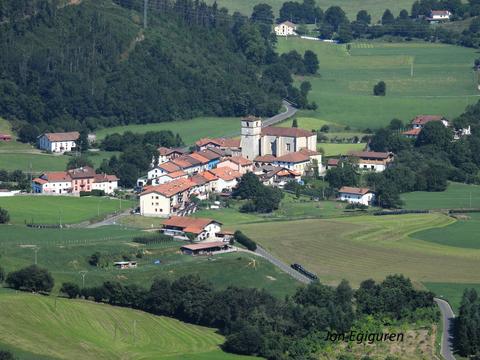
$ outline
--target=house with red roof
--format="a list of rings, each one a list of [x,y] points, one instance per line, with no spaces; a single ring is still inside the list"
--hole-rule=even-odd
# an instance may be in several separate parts
[[[39,193],[56,195],[69,194],[72,192],[72,180],[68,172],[47,172],[32,180],[32,188],[34,193]]]
[[[394,160],[394,154],[390,152],[361,151],[354,152],[350,152],[349,155],[352,160],[354,160],[359,170],[371,171],[376,172],[381,172],[385,170]]]
[[[214,190],[216,192],[228,192],[232,190],[237,184],[242,175],[241,173],[228,167],[222,167],[209,170],[210,173],[217,177]]]
[[[289,36],[296,35],[296,33],[297,25],[290,21],[285,21],[278,24],[274,27],[274,31],[277,36]]]
[[[195,234],[195,241],[201,241],[209,239],[216,239],[217,235],[221,230],[222,223],[212,219],[206,218],[196,218],[184,216],[172,216],[163,222],[162,227],[162,232],[167,235],[185,237],[187,233]]]
[[[344,186],[344,187],[340,188],[338,192],[338,200],[343,201],[354,204],[360,204],[368,206],[372,204],[375,198],[375,194],[371,190],[367,188],[362,188]]]
[[[12,140],[12,136],[8,134],[4,134],[0,133],[0,141],[7,142],[11,141]]]
[[[46,133],[38,137],[38,145],[39,149],[56,153],[61,153],[73,151],[76,149],[76,143],[80,136],[80,133],[75,131],[75,132]]]
[[[422,129],[427,123],[432,122],[441,122],[445,127],[449,127],[449,121],[444,117],[440,115],[418,115],[411,121],[411,125],[413,129]]]
[[[241,156],[233,156],[227,158],[219,163],[217,165],[218,168],[227,167],[233,170],[235,170],[242,174],[253,171],[253,162]]]

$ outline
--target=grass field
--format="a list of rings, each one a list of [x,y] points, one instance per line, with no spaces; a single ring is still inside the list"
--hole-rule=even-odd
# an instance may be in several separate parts
[[[293,293],[299,284],[289,276],[261,258],[256,257],[256,267],[252,262],[252,255],[242,252],[219,255],[210,260],[206,257],[193,257],[180,254],[179,249],[183,242],[173,241],[163,243],[143,245],[131,241],[136,236],[145,235],[143,231],[116,226],[104,227],[96,229],[32,229],[21,226],[0,226],[0,254],[3,266],[7,272],[32,264],[35,258],[34,249],[38,247],[37,258],[38,265],[46,267],[51,271],[56,283],[55,292],[59,289],[62,282],[69,281],[82,285],[79,271],[88,271],[85,284],[89,286],[99,285],[107,280],[120,281],[124,283],[134,283],[147,288],[156,277],[173,279],[190,274],[197,274],[218,288],[225,288],[229,286],[237,286],[262,288],[279,297]],[[121,271],[112,266],[113,262],[122,260],[124,255],[137,260],[139,265],[137,269]],[[100,252],[103,267],[89,266],[87,259],[95,252]],[[153,264],[155,260],[161,260],[161,265]],[[138,253],[143,255],[137,259]]]
[[[470,288],[474,288],[480,294],[480,283],[472,284],[444,283],[427,282],[422,284],[429,290],[435,293],[438,297],[446,299],[450,304],[456,315],[458,315],[458,311],[460,306],[462,296],[465,289]]]
[[[480,250],[448,247],[412,238],[409,235],[415,232],[434,227],[444,226],[452,222],[451,218],[441,214],[416,215],[386,216],[360,216],[337,219],[325,219],[246,224],[237,226],[253,239],[288,263],[298,262],[317,273],[322,282],[336,283],[344,278],[356,286],[361,281],[368,278],[379,280],[392,273],[402,273],[417,282],[434,281],[441,282],[480,283],[480,274],[477,269],[480,258]]]
[[[319,75],[296,79],[310,81],[313,88],[308,98],[319,105],[318,111],[310,112],[301,111],[297,116],[318,119],[322,122],[348,125],[353,129],[377,128],[386,125],[394,116],[406,122],[419,114],[437,113],[450,118],[460,115],[467,105],[477,102],[479,94],[475,84],[471,65],[476,56],[476,50],[448,45],[419,42],[391,43],[381,42],[353,43],[349,53],[346,46],[292,38],[279,40],[277,46],[280,53],[296,50],[303,54],[305,50],[309,49],[317,53],[320,63]],[[387,97],[373,97],[372,92],[373,87],[380,79],[387,83]],[[412,62],[414,73],[413,79],[411,75]]]
[[[465,248],[480,249],[480,239],[479,235],[480,227],[480,213],[467,213],[469,214],[462,215],[460,219],[454,223],[445,227],[429,229],[411,235],[418,239],[444,245]]]
[[[0,198],[0,207],[7,209],[10,215],[10,222],[13,224],[21,224],[33,222],[39,224],[67,224],[78,223],[89,220],[96,217],[116,212],[122,209],[127,209],[134,206],[134,202],[107,198],[103,197],[81,197],[49,196],[17,196]]]
[[[372,16],[372,20],[375,22],[380,19],[386,8],[390,9],[396,17],[401,9],[406,9],[410,12],[413,1],[409,0],[364,0],[360,2],[348,0],[317,0],[315,3],[325,11],[329,7],[335,5],[340,6],[346,13],[350,20],[354,20],[356,15],[359,10],[364,9],[368,11]],[[227,7],[232,14],[235,11],[239,11],[246,15],[250,15],[254,6],[259,3],[266,3],[271,5],[277,17],[280,8],[285,1],[281,0],[217,0],[218,5],[221,7]],[[207,3],[213,3],[215,0],[208,0]]]
[[[16,170],[21,170],[25,172],[31,172],[40,173],[46,171],[65,171],[67,163],[70,157],[36,153],[19,153],[13,152],[11,153],[0,153],[0,169],[11,171]]]
[[[17,349],[28,352],[33,356],[38,355],[44,359],[106,359],[233,359],[248,359],[245,357],[224,353],[219,347],[225,339],[213,329],[187,324],[169,318],[156,316],[139,311],[78,300],[73,300],[35,295],[9,292],[1,292],[0,297],[0,345],[6,345],[13,350]],[[40,357],[25,357],[37,360]]]
[[[101,129],[97,133],[97,140],[102,140],[106,135],[114,133],[122,133],[128,131],[135,133],[144,133],[150,131],[170,130],[174,133],[179,133],[183,140],[187,145],[192,144],[200,138],[209,137],[232,136],[240,133],[240,122],[238,118],[201,117],[189,120],[140,125],[136,124],[125,126],[120,126]]]
[[[474,185],[468,185],[460,183],[449,183],[446,191],[442,192],[414,192],[402,194],[401,197],[405,203],[403,207],[407,209],[445,209],[468,208],[480,208],[480,186]]]

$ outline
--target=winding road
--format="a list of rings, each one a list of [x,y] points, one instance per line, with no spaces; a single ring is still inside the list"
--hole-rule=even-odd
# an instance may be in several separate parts
[[[441,342],[441,354],[444,359],[449,360],[455,360],[455,356],[453,354],[453,323],[455,316],[451,307],[449,303],[443,299],[435,298],[435,301],[439,307],[442,315],[443,331]]]

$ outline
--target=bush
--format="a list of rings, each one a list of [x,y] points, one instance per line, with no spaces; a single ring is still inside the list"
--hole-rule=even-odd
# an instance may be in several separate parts
[[[373,90],[373,94],[376,96],[385,96],[386,94],[386,85],[384,81],[380,81],[374,86]]]
[[[0,283],[2,283],[5,279],[5,272],[3,268],[3,267],[0,266]]]
[[[16,360],[16,357],[9,351],[4,350],[0,350],[0,360]]]
[[[105,196],[105,194],[104,190],[96,189],[93,190],[89,192],[83,191],[80,192],[80,197],[89,196],[96,196],[101,197]]]
[[[235,241],[236,241],[244,246],[249,250],[251,251],[255,251],[257,248],[257,244],[252,240],[240,231],[236,230],[238,231],[235,231],[234,236]]]
[[[4,224],[9,222],[10,221],[10,217],[8,212],[7,210],[0,207],[0,224]]]
[[[136,237],[133,239],[133,243],[134,242],[142,244],[150,244],[155,243],[168,242],[173,241],[172,237],[161,233],[159,233],[149,236],[144,236]]]
[[[98,266],[101,258],[101,254],[98,252],[96,252],[90,256],[88,260],[88,263],[93,266]]]
[[[49,293],[52,289],[54,285],[54,280],[50,273],[47,269],[41,268],[36,265],[32,265],[30,266],[14,272],[9,273],[6,279],[8,286],[17,290],[37,292],[44,292]]]
[[[69,299],[77,298],[80,294],[80,289],[78,285],[70,282],[65,282],[67,283],[63,283],[61,288],[60,291],[63,294],[67,295]]]

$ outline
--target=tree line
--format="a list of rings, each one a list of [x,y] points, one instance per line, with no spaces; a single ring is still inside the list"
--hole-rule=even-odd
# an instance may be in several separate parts
[[[480,359],[480,299],[476,290],[474,289],[466,289],[463,294],[458,316],[455,318],[454,327],[454,345],[458,353],[462,356],[473,360]]]

